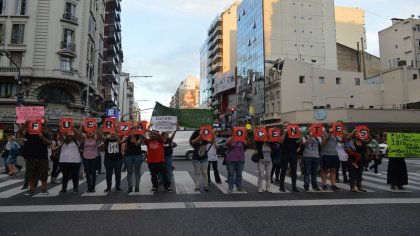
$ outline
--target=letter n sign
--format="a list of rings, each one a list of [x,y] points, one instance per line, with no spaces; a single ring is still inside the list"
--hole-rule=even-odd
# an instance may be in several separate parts
[[[356,126],[357,134],[358,132],[358,137],[363,140],[363,139],[367,139],[369,136],[368,127],[366,126]]]
[[[291,138],[300,138],[301,134],[300,126],[291,124],[287,126],[288,133],[288,137]]]
[[[281,132],[279,128],[269,128],[268,130],[269,138],[270,142],[280,142],[281,136]]]
[[[29,135],[30,134],[39,134],[43,131],[42,130],[41,124],[42,124],[41,120],[31,120],[33,121],[29,121],[28,128]]]
[[[119,135],[130,135],[131,127],[131,123],[127,122],[122,122],[120,123],[119,124]]]
[[[61,118],[60,121],[60,132],[63,133],[71,132],[75,131],[73,129],[74,124],[73,126],[73,118]]]
[[[147,121],[141,121],[137,122],[134,133],[136,134],[143,135],[144,135],[147,128]]]
[[[84,123],[84,131],[87,132],[95,132],[96,130],[97,122],[95,118],[85,118]]]
[[[267,132],[265,127],[258,127],[260,128],[255,128],[254,133],[254,140],[257,141],[266,142],[267,140]]]
[[[246,141],[246,138],[247,132],[245,127],[234,127],[233,130],[233,141],[237,142],[241,142]]]
[[[200,126],[201,139],[204,140],[212,140],[213,138],[213,130],[212,126],[202,126],[201,128]]]
[[[335,136],[342,137],[344,134],[344,124],[342,123],[333,123],[332,125],[333,131],[333,135]]]
[[[323,126],[322,124],[311,124],[310,131],[311,129],[311,135],[314,137],[320,137],[322,136],[322,132]]]
[[[103,123],[103,127],[102,128],[103,132],[111,132],[115,131],[116,126],[115,122],[116,124],[116,119],[114,118],[105,118]]]

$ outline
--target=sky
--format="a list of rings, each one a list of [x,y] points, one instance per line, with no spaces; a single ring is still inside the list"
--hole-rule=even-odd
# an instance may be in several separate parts
[[[135,98],[138,102],[140,109],[153,108],[156,101],[168,106],[171,98],[182,80],[191,74],[199,79],[200,69],[200,50],[206,38],[207,31],[212,21],[235,0],[123,0],[121,4],[122,8],[121,16],[122,20],[122,45],[124,53],[123,71],[132,75],[141,75],[154,76],[150,78],[131,78],[135,85]],[[365,12],[365,19],[367,42],[367,52],[379,56],[378,31],[391,26],[390,18],[407,18],[420,15],[420,1],[416,0],[393,1],[389,0],[335,0],[335,6],[345,6],[362,8]],[[152,110],[142,111],[142,119],[150,119]]]

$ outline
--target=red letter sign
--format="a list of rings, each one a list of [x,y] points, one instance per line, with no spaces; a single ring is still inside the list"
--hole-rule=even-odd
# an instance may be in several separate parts
[[[323,126],[322,124],[311,124],[310,131],[311,131],[311,135],[314,137],[320,137],[322,136],[322,132]]]
[[[122,136],[126,136],[130,135],[131,129],[131,123],[127,122],[122,122],[120,123],[119,124],[119,135]]]
[[[74,129],[73,118],[61,118],[60,121],[60,131],[61,133],[74,132]]]
[[[84,121],[84,131],[87,132],[95,132],[97,124],[97,122],[95,118],[85,118]]]
[[[33,121],[29,121],[28,128],[29,135],[30,134],[39,134],[43,131],[42,130],[41,124],[42,124],[41,120],[31,120]]]
[[[301,134],[300,126],[291,124],[287,126],[288,133],[288,137],[291,138],[300,138]]]
[[[233,130],[233,141],[237,142],[241,142],[246,141],[246,138],[247,132],[245,127],[234,127]]]
[[[369,137],[369,133],[368,128],[367,126],[356,126],[357,134],[358,132],[358,137],[363,140],[363,139],[367,139]]]
[[[334,123],[332,124],[333,134],[335,136],[342,137],[344,134],[344,124],[342,123]]]
[[[147,128],[147,121],[139,121],[138,123],[137,121],[136,127],[134,131],[135,134],[144,135]]]
[[[105,118],[103,123],[103,127],[102,128],[103,132],[114,132],[116,127],[116,119],[114,118]]]
[[[207,140],[211,141],[213,138],[213,130],[212,126],[202,126],[201,128],[200,126],[200,131],[201,139],[203,140]]]
[[[269,137],[269,141],[272,142],[280,142],[281,136],[281,130],[278,128],[269,128],[268,131]]]
[[[265,127],[259,127],[254,129],[254,139],[255,141],[259,141],[266,142],[267,140],[267,132]]]

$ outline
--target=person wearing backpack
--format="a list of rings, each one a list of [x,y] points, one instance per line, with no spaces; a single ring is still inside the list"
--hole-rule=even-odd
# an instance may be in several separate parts
[[[313,137],[311,132],[309,131],[307,134],[306,138],[303,143],[304,148],[303,153],[303,159],[305,171],[304,178],[304,186],[305,192],[309,192],[309,185],[311,180],[312,190],[315,191],[320,191],[320,190],[317,184],[317,176],[318,170],[320,163],[320,155],[319,144],[320,142],[317,137]]]
[[[199,191],[201,179],[204,181],[204,188],[207,193],[209,191],[208,182],[207,170],[208,164],[208,157],[207,152],[209,151],[206,146],[209,142],[207,140],[203,140],[201,139],[200,130],[195,130],[191,136],[189,141],[191,146],[194,148],[193,157],[192,163],[194,168],[194,178],[195,186],[194,191]]]

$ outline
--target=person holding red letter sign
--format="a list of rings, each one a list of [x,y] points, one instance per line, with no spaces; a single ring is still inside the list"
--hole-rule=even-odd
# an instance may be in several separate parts
[[[322,161],[321,170],[322,188],[323,192],[328,190],[326,182],[327,175],[330,174],[331,190],[335,191],[341,191],[336,185],[336,171],[339,167],[340,163],[337,150],[337,142],[339,142],[338,138],[333,135],[333,130],[330,125],[326,125],[325,130],[322,136],[322,146],[321,155]]]
[[[228,148],[228,153],[226,159],[226,164],[228,172],[228,193],[232,193],[235,184],[238,192],[242,192],[242,173],[244,168],[245,162],[245,152],[247,145],[248,140],[247,133],[246,129],[241,127],[242,128],[233,128],[234,136],[227,140],[226,145]],[[236,140],[234,139],[236,135]]]
[[[285,193],[285,189],[284,185],[287,167],[290,162],[291,175],[292,181],[292,192],[300,192],[296,186],[297,173],[296,175],[297,167],[297,157],[298,143],[302,143],[302,139],[300,136],[300,128],[296,125],[292,125],[288,122],[283,122],[283,133],[281,137],[280,143],[282,143],[282,147],[281,166],[282,166],[280,174],[280,191]]]

